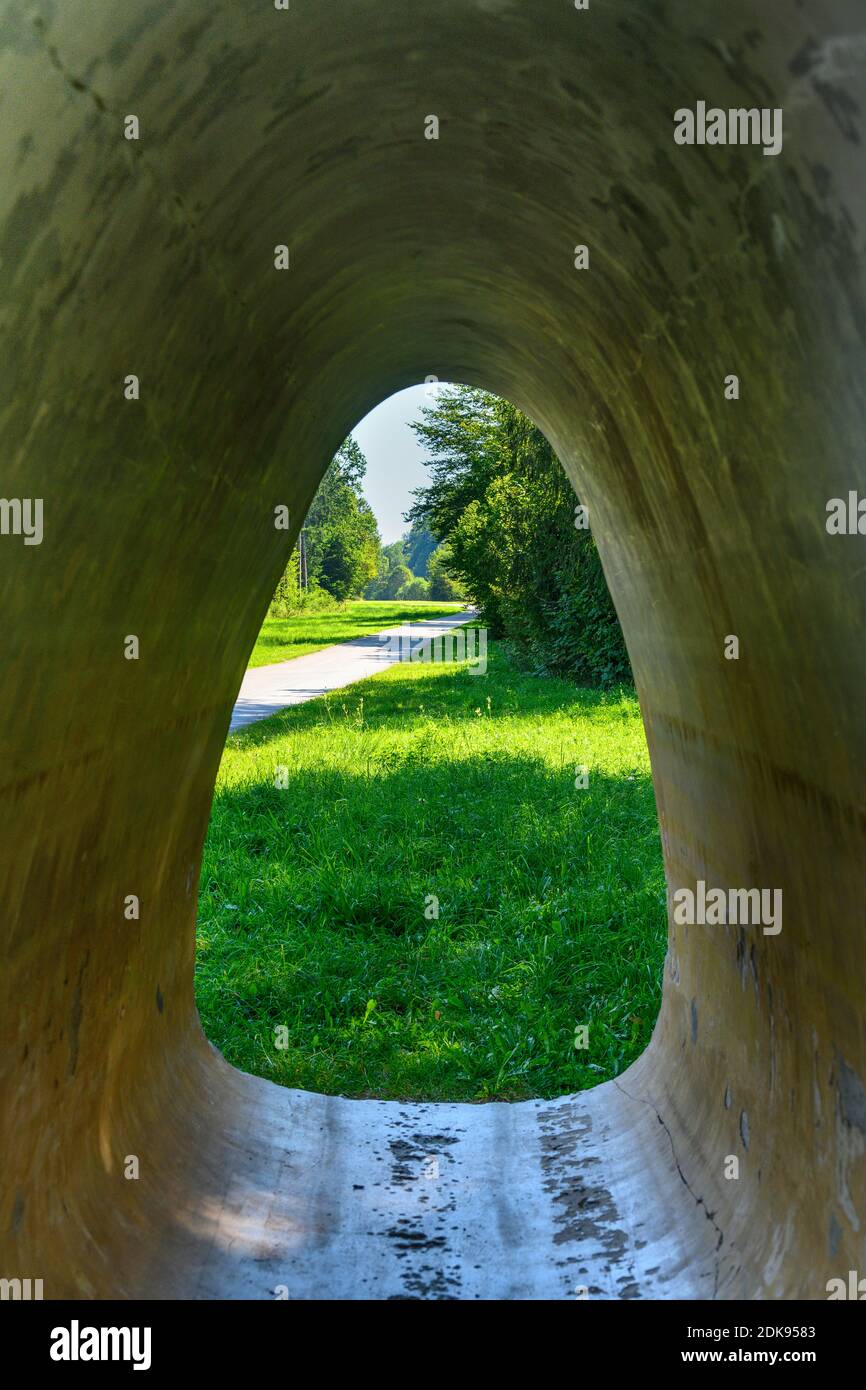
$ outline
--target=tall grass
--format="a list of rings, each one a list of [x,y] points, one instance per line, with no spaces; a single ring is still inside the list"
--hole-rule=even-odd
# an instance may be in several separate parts
[[[665,886],[647,749],[635,695],[631,691],[589,692],[558,680],[521,675],[492,643],[485,677],[448,665],[402,665],[342,692],[286,711],[230,737],[222,762],[205,853],[199,909],[198,1002],[207,1034],[233,1064],[287,1085],[357,1096],[477,1100],[549,1096],[588,1087],[617,1074],[645,1048],[658,1010],[665,943]],[[589,766],[589,788],[575,787],[575,768]],[[575,1048],[575,1029],[588,1024],[588,1048]]]

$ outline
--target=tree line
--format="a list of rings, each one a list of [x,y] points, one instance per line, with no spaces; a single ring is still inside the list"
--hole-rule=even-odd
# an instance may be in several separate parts
[[[323,479],[304,525],[308,589],[298,590],[298,555],[295,551],[274,600],[285,611],[308,602],[336,603],[348,598],[472,600],[493,636],[507,640],[515,657],[532,669],[564,675],[581,683],[605,686],[632,679],[628,656],[594,541],[578,498],[544,434],[510,402],[475,388],[460,385],[443,387],[412,428],[426,451],[431,482],[413,493],[414,502],[406,517],[408,529],[400,540],[383,547],[372,512],[361,491],[367,464],[361,449],[351,437],[341,447]]]
[[[302,535],[277,586],[271,605],[272,615],[285,616],[304,609],[323,609],[354,598],[413,600],[460,601],[466,595],[449,568],[449,546],[439,543],[423,523],[413,523],[401,539],[383,547],[374,515],[361,490],[368,463],[357,442],[350,436],[341,446],[325,474],[305,519]]]
[[[632,680],[628,655],[584,509],[545,436],[524,414],[506,400],[467,386],[444,387],[413,428],[427,453],[432,483],[414,493],[415,502],[408,515],[413,525],[422,524],[449,547],[449,566],[478,606],[493,636],[507,639],[517,656],[532,669],[564,675],[583,684],[606,685]]]

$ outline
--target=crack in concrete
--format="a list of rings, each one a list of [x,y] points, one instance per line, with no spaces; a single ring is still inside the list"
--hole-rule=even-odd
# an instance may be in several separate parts
[[[623,1096],[634,1102],[646,1105],[655,1115],[664,1130],[669,1142],[674,1163],[679,1177],[698,1207],[702,1207],[705,1216],[711,1223],[718,1236],[716,1252],[714,1275],[713,1300],[717,1299],[719,1276],[719,1260],[718,1253],[724,1241],[724,1234],[715,1219],[715,1212],[710,1211],[704,1199],[696,1194],[685,1176],[677,1156],[675,1145],[669,1128],[655,1105],[650,1101],[630,1094],[615,1077],[613,1083]]]

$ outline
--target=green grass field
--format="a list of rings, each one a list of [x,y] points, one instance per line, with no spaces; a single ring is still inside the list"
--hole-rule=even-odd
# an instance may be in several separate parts
[[[275,663],[301,656],[328,646],[371,634],[404,622],[415,622],[461,611],[466,607],[461,603],[378,601],[356,600],[339,608],[318,613],[303,613],[287,618],[266,618],[248,663],[250,668]]]
[[[635,695],[584,691],[562,681],[520,675],[491,642],[486,676],[452,665],[396,665],[383,675],[277,715],[230,737],[221,767],[204,858],[199,909],[197,996],[205,1031],[233,1065],[287,1085],[346,1095],[428,1099],[513,1099],[570,1092],[615,1076],[646,1047],[658,1009],[666,933],[665,884],[647,749]],[[575,788],[576,765],[590,767],[588,789]],[[575,1028],[588,1024],[588,1048],[575,1048]],[[286,1048],[276,1048],[276,1027],[285,1026]],[[274,786],[279,766],[287,786]]]

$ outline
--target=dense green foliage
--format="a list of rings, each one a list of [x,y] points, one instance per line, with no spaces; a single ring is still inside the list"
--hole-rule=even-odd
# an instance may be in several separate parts
[[[380,541],[375,517],[360,488],[368,464],[356,441],[350,436],[343,444],[326,471],[305,519],[303,532],[306,555],[308,586],[305,591],[299,576],[299,546],[295,548],[275,592],[270,613],[283,615],[305,610],[319,611],[340,602],[359,595],[376,572],[380,548]]]
[[[410,569],[404,564],[400,563],[393,566],[387,575],[380,597],[388,599],[396,599],[403,591],[406,585],[410,583],[414,577]]]
[[[378,530],[373,512],[360,491],[367,460],[351,435],[343,444],[328,469],[316,494],[304,524],[309,578],[340,600],[356,596],[375,573],[379,549]]]
[[[618,1075],[646,1046],[658,1011],[666,922],[665,882],[646,743],[636,700],[630,691],[584,691],[567,682],[521,674],[492,642],[483,678],[455,664],[398,664],[377,678],[278,714],[229,738],[219,775],[204,856],[200,890],[197,1001],[208,1036],[234,1065],[287,1085],[333,1093],[441,1100],[512,1099],[572,1092]],[[576,789],[575,766],[589,766],[588,788]],[[588,1047],[577,1048],[575,1029],[588,1026]],[[287,1047],[275,1047],[277,1027],[286,1027]],[[275,768],[286,768],[287,786],[275,786]]]
[[[317,583],[313,583],[306,588],[302,588],[299,581],[299,556],[296,548],[284,573],[278,583],[269,608],[268,618],[287,618],[294,615],[324,613],[332,611],[339,606],[337,600]]]
[[[365,591],[365,597],[372,600],[385,599],[414,600],[427,599],[450,602],[461,600],[466,592],[450,570],[451,557],[448,545],[439,545],[427,527],[415,522],[402,539],[382,548],[379,555],[378,572]]]
[[[448,569],[448,552],[437,546],[437,541],[424,523],[414,523],[402,539],[382,547],[375,517],[361,490],[368,463],[354,437],[347,437],[322,479],[304,522],[303,537],[295,547],[275,591],[270,608],[271,617],[288,618],[295,614],[325,612],[363,593],[367,599],[416,602],[431,599],[448,602],[463,598],[463,589]],[[432,556],[434,564],[435,592],[427,575]],[[306,562],[306,579],[302,580],[302,551]]]
[[[428,564],[429,584],[430,584],[429,597],[434,600],[456,600],[464,596],[465,590],[453,573],[453,557],[450,545],[445,541],[436,548],[430,557]]]
[[[415,492],[416,501],[409,515],[414,527],[424,524],[449,547],[448,565],[477,603],[492,633],[509,638],[520,657],[534,669],[565,675],[581,683],[608,686],[631,678],[628,656],[591,532],[576,525],[582,518],[573,489],[544,435],[511,403],[466,386],[446,387],[413,428],[429,455],[432,484]],[[431,597],[447,596],[443,588],[431,585]]]
[[[437,541],[427,526],[419,522],[414,522],[403,538],[403,545],[406,557],[405,561],[414,575],[423,578],[429,578],[428,567],[430,559],[437,546]]]
[[[413,576],[398,589],[396,597],[404,601],[417,601],[430,599],[430,584],[427,579],[417,576]]]

